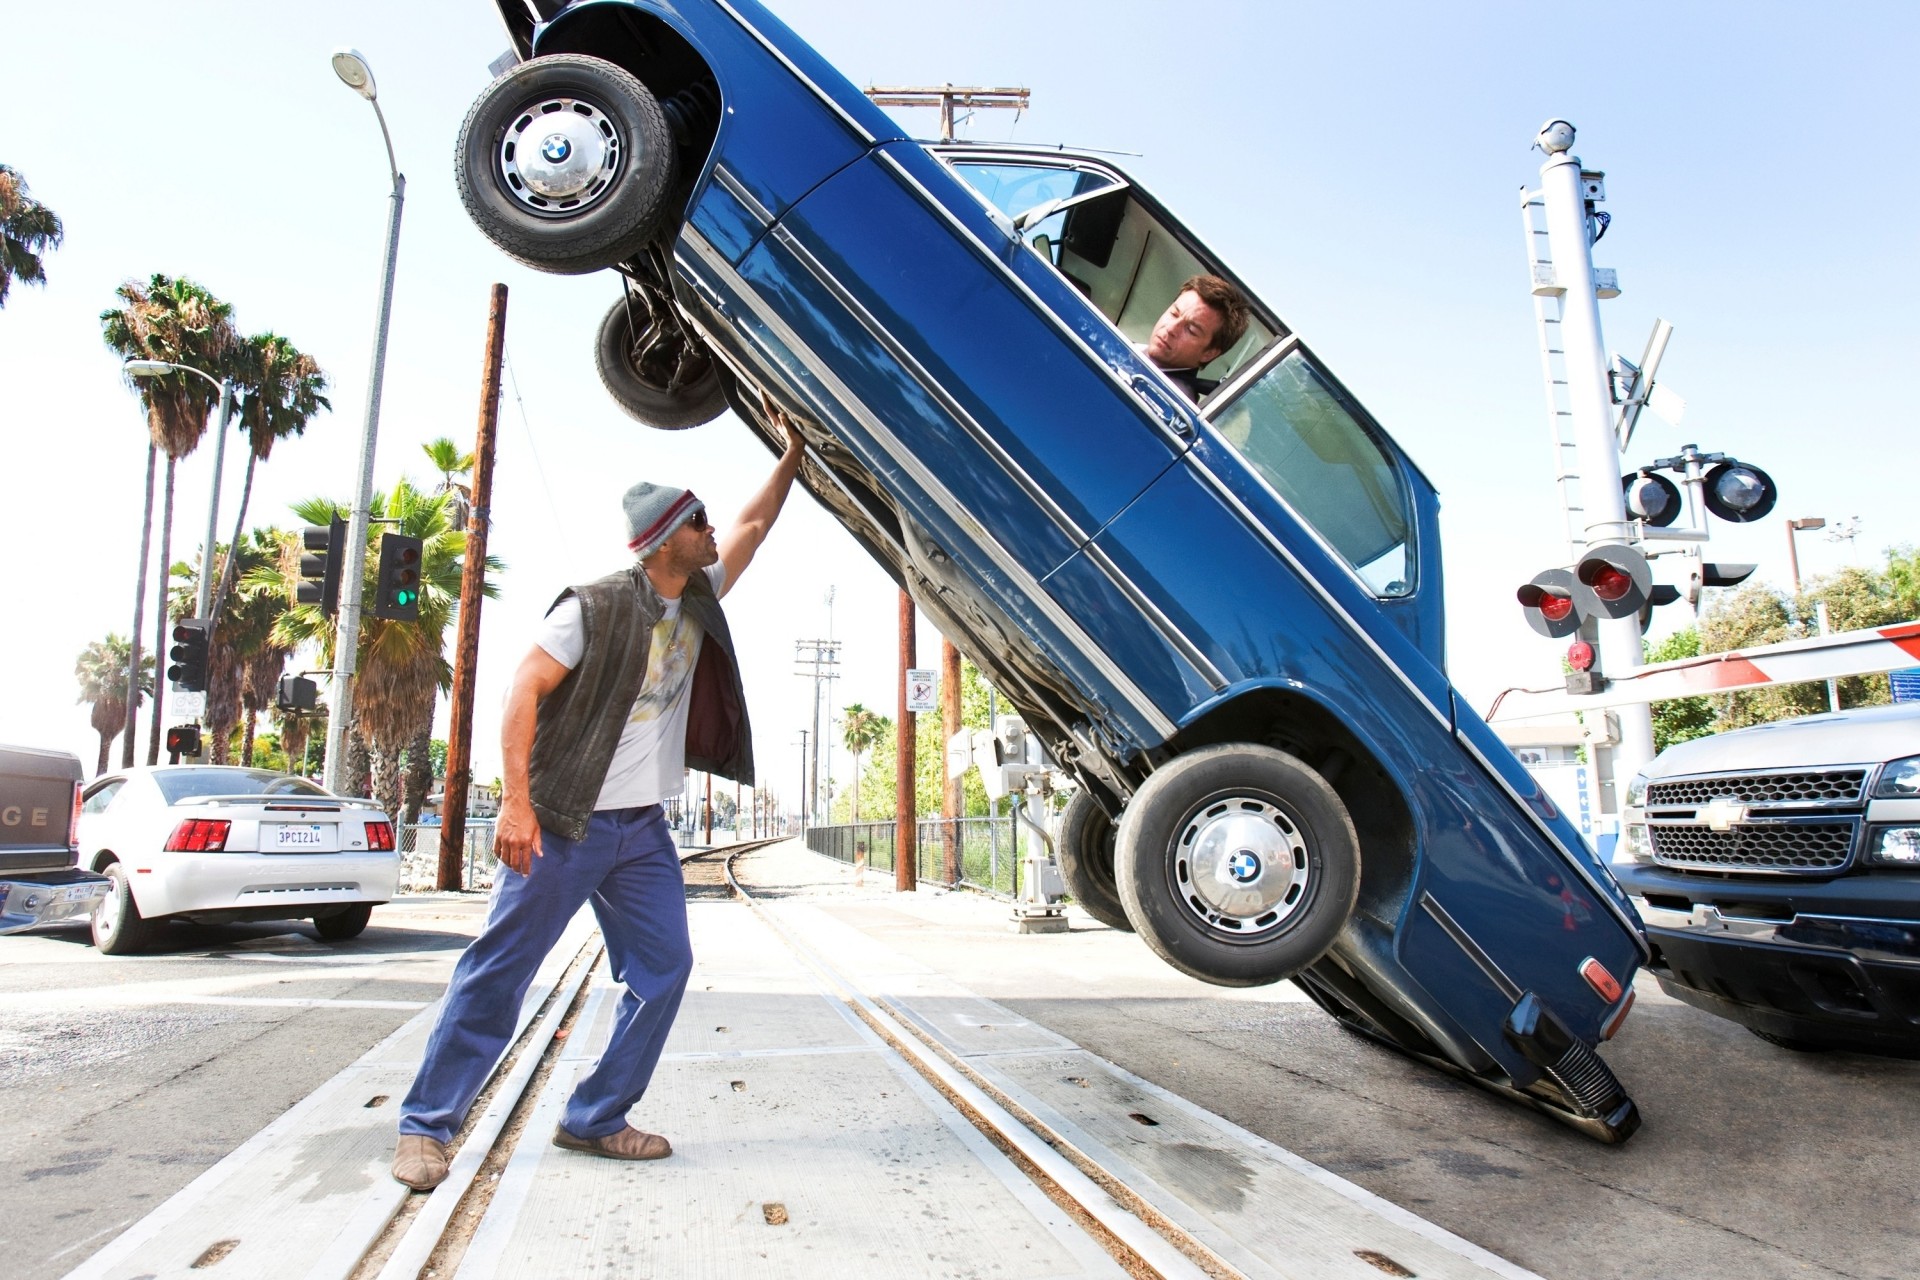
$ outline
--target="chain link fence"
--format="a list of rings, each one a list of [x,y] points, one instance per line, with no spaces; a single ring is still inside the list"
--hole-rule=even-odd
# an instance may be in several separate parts
[[[1014,898],[1019,892],[1018,836],[1010,815],[996,818],[921,819],[916,826],[916,869],[919,880],[936,884],[949,883],[946,869],[948,828],[952,829],[957,844],[958,884],[999,897]],[[814,826],[804,833],[808,849],[851,865],[863,856],[868,869],[892,875],[896,865],[896,823],[884,822]]]
[[[443,827],[439,824],[402,825],[398,836],[402,858],[400,892],[429,892],[437,889],[440,844]],[[494,824],[492,820],[468,818],[465,825],[465,844],[462,885],[470,890],[491,888],[498,863],[493,853]]]

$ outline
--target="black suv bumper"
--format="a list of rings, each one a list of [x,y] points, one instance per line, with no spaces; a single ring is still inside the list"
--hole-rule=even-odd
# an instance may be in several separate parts
[[[1822,883],[1752,878],[1706,878],[1638,864],[1615,864],[1614,872],[1639,909],[1657,954],[1652,969],[1664,989],[1676,998],[1775,1038],[1813,1046],[1849,1048],[1908,1056],[1920,1055],[1920,883],[1907,876],[1847,877]]]

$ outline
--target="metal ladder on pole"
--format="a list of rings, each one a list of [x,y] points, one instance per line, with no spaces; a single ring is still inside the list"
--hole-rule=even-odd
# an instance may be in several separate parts
[[[1539,191],[1522,191],[1521,202],[1523,233],[1529,265],[1530,283],[1547,403],[1549,433],[1552,447],[1552,474],[1561,499],[1570,563],[1577,562],[1587,549],[1586,515],[1581,498],[1577,446],[1567,378],[1562,332],[1564,289],[1559,283],[1550,252],[1543,195]]]

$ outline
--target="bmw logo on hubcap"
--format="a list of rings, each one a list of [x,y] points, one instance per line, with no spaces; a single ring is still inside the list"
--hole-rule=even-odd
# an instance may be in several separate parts
[[[554,134],[544,140],[540,148],[542,157],[550,163],[557,164],[563,162],[570,156],[572,149],[571,143],[564,135]]]
[[[1259,877],[1261,870],[1261,862],[1257,855],[1248,850],[1240,850],[1232,855],[1227,861],[1227,870],[1235,881],[1243,884],[1251,882]]]

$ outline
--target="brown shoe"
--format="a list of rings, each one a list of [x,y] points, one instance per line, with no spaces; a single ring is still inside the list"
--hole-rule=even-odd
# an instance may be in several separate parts
[[[620,1160],[652,1160],[665,1158],[672,1154],[671,1144],[661,1135],[642,1132],[629,1126],[609,1135],[591,1139],[577,1137],[561,1126],[557,1126],[553,1138],[554,1146]]]
[[[398,1181],[416,1190],[431,1190],[445,1180],[449,1171],[446,1144],[425,1136],[404,1134],[400,1136],[391,1175]]]

